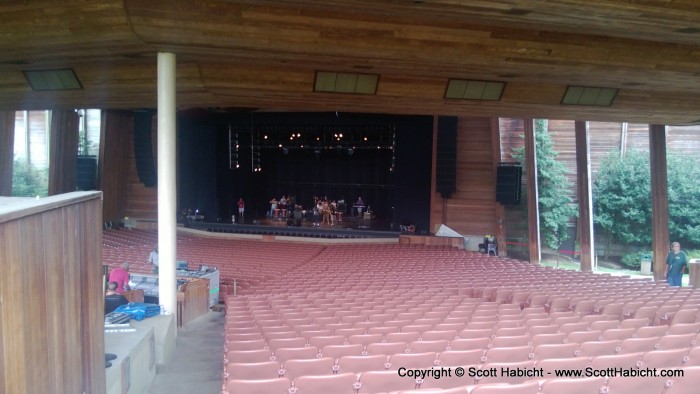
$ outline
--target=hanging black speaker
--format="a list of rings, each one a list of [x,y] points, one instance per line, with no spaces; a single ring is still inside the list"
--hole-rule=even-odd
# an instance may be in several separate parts
[[[97,190],[97,158],[93,154],[88,156],[77,156],[76,165],[76,182],[77,190],[87,191],[89,190]]]
[[[458,117],[438,116],[437,152],[436,163],[436,188],[443,198],[450,198],[452,194],[456,191],[456,165]]]
[[[521,190],[522,168],[519,163],[500,163],[497,168],[496,197],[496,201],[503,204],[516,204],[520,203],[521,197]]]
[[[151,111],[134,111],[134,122],[133,139],[135,163],[139,179],[146,187],[154,187],[157,182],[156,171],[153,158],[152,135],[152,115]]]

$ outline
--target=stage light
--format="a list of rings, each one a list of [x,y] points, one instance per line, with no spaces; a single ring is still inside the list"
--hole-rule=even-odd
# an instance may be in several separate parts
[[[297,137],[301,137],[301,134],[299,133],[298,132]]]
[[[264,139],[267,140],[268,138],[268,136],[266,135],[264,135]]]

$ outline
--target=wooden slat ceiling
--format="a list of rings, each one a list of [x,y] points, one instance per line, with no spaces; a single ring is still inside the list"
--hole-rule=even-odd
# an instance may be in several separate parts
[[[3,0],[0,5],[0,109],[93,108],[139,108],[156,106],[156,52],[168,50],[177,54],[178,108],[258,108],[262,110],[367,112],[524,117],[673,124],[700,123],[700,2],[695,0],[502,0],[488,1],[326,0],[322,1],[132,0],[31,0]],[[315,70],[380,74],[376,96],[313,92]],[[508,82],[500,102],[443,99],[448,78],[494,80]],[[85,89],[76,91],[33,92],[20,71],[72,67]],[[618,96],[611,107],[566,106],[559,104],[568,84],[619,88]]]

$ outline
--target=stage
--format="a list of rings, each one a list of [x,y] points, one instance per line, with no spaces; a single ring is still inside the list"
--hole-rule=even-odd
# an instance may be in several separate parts
[[[300,220],[266,217],[257,219],[245,218],[241,221],[236,217],[236,223],[189,221],[185,223],[185,227],[204,231],[243,234],[304,237],[315,238],[391,238],[398,239],[400,234],[398,225],[386,220],[371,218],[369,214],[361,217],[343,217],[341,221],[336,220],[333,224],[321,223],[315,223],[312,217],[306,215]]]

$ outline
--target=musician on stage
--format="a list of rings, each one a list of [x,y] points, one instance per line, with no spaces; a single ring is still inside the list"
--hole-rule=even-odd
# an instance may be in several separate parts
[[[287,199],[285,195],[282,195],[282,196],[278,202],[278,209],[280,209],[280,213],[282,216],[283,220],[287,220],[287,209],[288,203]]]
[[[337,204],[335,200],[331,200],[329,204],[330,214],[330,219],[331,225],[334,225],[335,223],[336,218]]]
[[[270,218],[274,218],[274,215],[275,211],[277,208],[278,201],[273,197],[270,201],[270,210],[268,214],[268,215]]]
[[[330,217],[330,213],[331,213],[329,204],[327,200],[324,200],[322,204],[321,214],[322,218],[322,223],[325,224],[331,224]]]
[[[322,203],[318,198],[314,197],[315,202],[313,210],[313,226],[315,227],[319,227],[320,225],[320,217],[322,209]]]
[[[362,212],[364,207],[364,203],[361,197],[361,195],[356,202],[355,204],[356,210],[357,208],[358,217],[362,218]]]

